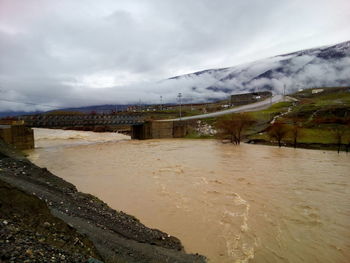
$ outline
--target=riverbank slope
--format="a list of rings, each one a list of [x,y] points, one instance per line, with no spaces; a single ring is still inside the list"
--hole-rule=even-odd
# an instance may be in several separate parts
[[[24,239],[26,233],[30,236],[32,243],[25,241],[29,244],[24,252],[31,256],[36,255],[40,260],[34,262],[44,262],[47,254],[53,249],[67,258],[72,254],[77,254],[77,258],[66,262],[83,262],[88,258],[96,258],[106,262],[205,262],[205,258],[198,255],[190,255],[185,253],[181,241],[158,230],[148,228],[134,217],[112,209],[99,199],[89,194],[78,192],[75,186],[52,174],[47,169],[38,167],[12,149],[0,143],[0,167],[1,199],[0,214],[2,226],[11,226],[11,229],[20,229]],[[23,251],[13,252],[18,245],[15,241],[21,238],[17,231],[11,231],[11,239],[6,239],[8,232],[1,233],[1,243],[2,257],[6,251],[6,258],[2,258],[3,262],[19,261]],[[39,207],[38,209],[26,210],[26,215],[18,214],[18,206]],[[56,229],[57,220],[67,229],[72,231],[66,232]],[[26,222],[20,221],[25,217],[31,222],[32,228],[26,229]],[[44,226],[52,229],[47,238],[45,232],[40,232]],[[85,242],[87,245],[80,252],[75,249]],[[73,239],[73,243],[67,242],[64,238]],[[46,214],[47,218],[41,218],[40,214]],[[59,258],[55,258],[53,262],[61,262]],[[52,243],[44,240],[57,239]],[[14,202],[10,196],[17,196]],[[44,211],[46,206],[50,213]],[[18,222],[14,218],[20,218]],[[67,248],[71,245],[72,249]]]

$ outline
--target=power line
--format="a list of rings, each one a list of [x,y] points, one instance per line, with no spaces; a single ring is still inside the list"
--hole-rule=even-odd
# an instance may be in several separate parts
[[[181,108],[182,104],[181,106],[182,102],[181,100],[182,96],[182,93],[178,93],[178,95],[180,106],[180,120],[181,122],[182,112]]]

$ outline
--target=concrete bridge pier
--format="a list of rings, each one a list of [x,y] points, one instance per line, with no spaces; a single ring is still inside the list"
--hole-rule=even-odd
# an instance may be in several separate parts
[[[137,125],[133,125],[131,129],[131,139],[137,139],[141,140],[150,139],[174,138],[184,138],[187,134],[187,123],[183,121],[148,121],[144,123]]]
[[[14,121],[0,120],[0,140],[4,141],[7,144],[9,144],[20,150],[30,149],[34,148],[34,134],[32,129],[28,128],[25,126],[23,121]]]

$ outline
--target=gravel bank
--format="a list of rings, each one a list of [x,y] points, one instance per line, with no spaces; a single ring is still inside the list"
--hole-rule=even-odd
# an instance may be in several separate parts
[[[101,259],[96,249],[91,241],[61,220],[53,216],[44,202],[38,198],[28,194],[0,180],[0,256],[0,262],[68,262],[85,262],[88,260]]]

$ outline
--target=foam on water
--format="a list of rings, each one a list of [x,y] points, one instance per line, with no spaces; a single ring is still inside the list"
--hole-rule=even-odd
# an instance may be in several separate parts
[[[227,252],[227,255],[231,258],[232,262],[243,263],[248,262],[249,260],[254,258],[254,252],[255,240],[248,238],[246,234],[249,230],[248,222],[249,212],[250,207],[249,203],[245,200],[237,193],[233,192],[226,195],[233,199],[233,206],[231,206],[231,210],[225,210],[220,223],[223,225],[224,229],[223,236],[225,240]],[[237,224],[238,218],[240,222],[239,228],[234,226]]]
[[[116,142],[130,139],[130,137],[122,134],[116,133],[97,133],[90,131],[82,131],[66,130],[48,129],[38,128],[34,128],[35,142],[35,147],[44,147],[67,146],[85,144],[99,143],[110,142]]]

